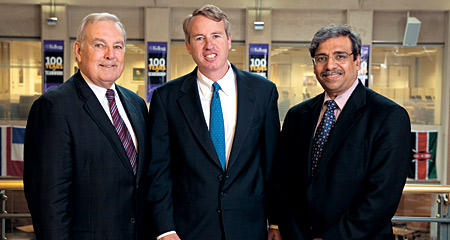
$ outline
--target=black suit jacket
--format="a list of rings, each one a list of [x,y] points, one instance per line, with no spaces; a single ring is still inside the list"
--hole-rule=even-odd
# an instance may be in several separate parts
[[[184,240],[208,240],[215,239],[240,240],[244,239],[261,240],[266,239],[267,234],[266,223],[266,182],[272,167],[279,130],[279,120],[277,106],[278,93],[274,84],[259,76],[239,70],[232,66],[236,75],[237,87],[237,119],[234,138],[227,171],[223,172],[208,131],[200,101],[197,83],[197,69],[187,75],[167,83],[154,91],[150,107],[150,132],[151,160],[150,164],[151,184],[148,199],[152,207],[152,215],[156,224],[157,235],[173,230]]]
[[[280,161],[273,178],[277,185],[274,217],[279,224],[283,239],[311,239],[316,236],[325,239],[359,239],[363,240],[374,239],[393,239],[391,221],[398,205],[406,178],[411,149],[410,142],[410,123],[408,114],[403,108],[359,83],[346,104],[330,134],[314,177],[310,177],[312,140],[324,98],[324,94],[299,104],[290,109],[285,119],[280,137],[279,152]]]
[[[81,75],[77,73],[62,85],[42,95],[32,106],[27,123],[24,156],[24,190],[32,218],[37,239],[109,239],[144,239],[148,227],[144,220],[148,213],[144,207],[146,192],[148,160],[146,160],[147,132],[146,126],[147,110],[145,102],[134,93],[117,85],[116,89],[137,137],[138,147],[138,159],[137,176],[134,175],[126,153],[115,129],[98,100]]]

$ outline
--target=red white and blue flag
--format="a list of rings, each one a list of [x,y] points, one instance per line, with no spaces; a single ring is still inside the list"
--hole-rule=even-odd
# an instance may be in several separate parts
[[[12,176],[23,177],[23,168],[24,164],[23,159],[24,141],[25,135],[25,127],[0,126],[0,134],[1,136],[0,141],[1,149],[0,153],[1,157],[1,166],[0,164],[1,172],[1,176]]]
[[[437,137],[437,131],[425,131],[427,132],[412,131],[412,160],[410,166],[408,177],[418,180],[436,179],[436,159]]]

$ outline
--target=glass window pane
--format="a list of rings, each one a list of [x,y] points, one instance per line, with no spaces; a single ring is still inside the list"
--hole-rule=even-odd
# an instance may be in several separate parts
[[[290,107],[317,95],[323,92],[323,90],[317,81],[314,74],[312,61],[307,46],[285,46],[273,45],[271,51],[271,61],[269,73],[269,79],[274,82],[277,86],[279,94],[279,98],[278,105],[279,109],[280,121],[283,122],[285,116]]]
[[[435,125],[439,125],[441,117],[442,74],[443,48],[439,47],[420,46],[416,47],[388,46],[389,47],[378,46],[374,46],[372,54],[372,71],[373,79],[370,85],[372,89],[389,98],[406,108],[410,115],[412,124]]]
[[[41,41],[0,41],[0,120],[26,120],[30,108],[32,103],[42,93],[42,66]]]
[[[168,80],[175,79],[182,76],[192,72],[196,65],[191,56],[188,52],[184,43],[175,43],[177,42],[171,44],[171,63],[169,67],[171,72],[171,79],[166,79]]]

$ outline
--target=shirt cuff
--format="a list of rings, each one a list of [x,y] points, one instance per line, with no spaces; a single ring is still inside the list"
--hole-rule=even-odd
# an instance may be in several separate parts
[[[158,240],[166,236],[171,234],[175,234],[177,232],[173,231],[168,231],[170,232],[167,232],[158,236],[156,239]]]

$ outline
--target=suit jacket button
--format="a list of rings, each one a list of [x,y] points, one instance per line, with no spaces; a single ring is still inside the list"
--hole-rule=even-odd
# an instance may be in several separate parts
[[[223,175],[219,175],[218,178],[219,181],[222,181],[223,179]]]
[[[133,218],[130,218],[129,222],[131,223],[129,224],[134,224],[135,222],[135,218],[131,217]]]
[[[224,197],[228,194],[225,192],[221,192],[221,196]]]
[[[218,214],[219,213],[221,213],[221,208],[219,206],[217,209]]]

